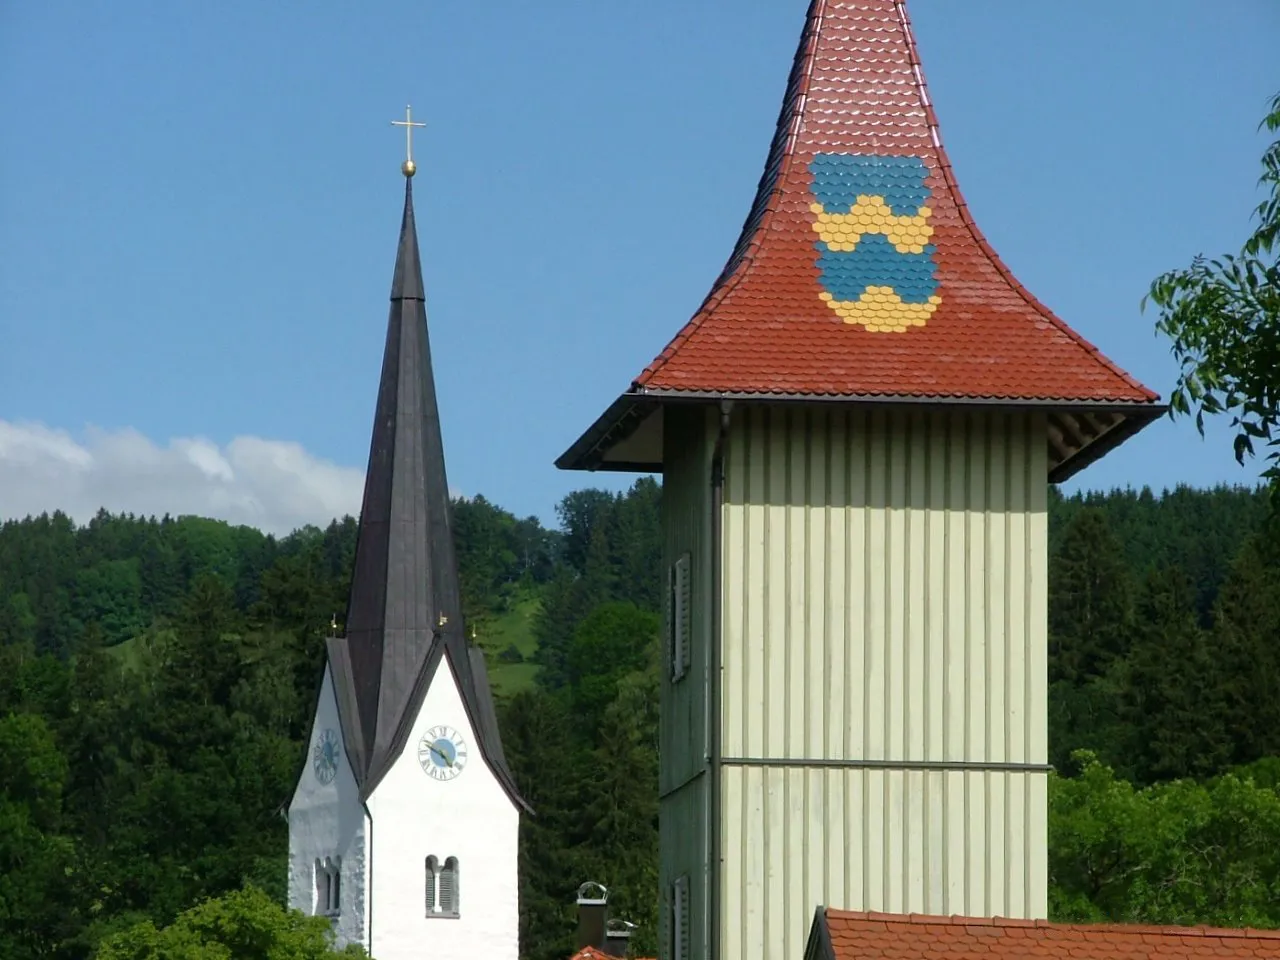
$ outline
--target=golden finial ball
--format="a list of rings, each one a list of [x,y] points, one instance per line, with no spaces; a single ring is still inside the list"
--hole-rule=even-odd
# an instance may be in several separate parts
[[[413,177],[416,171],[416,164],[411,160],[406,160],[402,165],[402,173],[407,177]]]

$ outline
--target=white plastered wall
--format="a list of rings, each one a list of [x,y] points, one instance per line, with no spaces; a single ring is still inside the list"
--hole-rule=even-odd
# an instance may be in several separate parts
[[[402,754],[367,801],[371,817],[372,953],[378,960],[407,960],[430,956],[434,960],[460,960],[483,956],[487,960],[516,960],[518,953],[518,811],[484,760],[447,659],[441,662]],[[442,723],[457,730],[467,742],[468,763],[454,780],[439,782],[426,775],[418,762],[418,746],[427,730]],[[450,856],[459,859],[459,918],[425,916],[425,861],[432,854],[442,863]]]
[[[340,912],[336,919],[335,930],[339,945],[354,943],[367,946],[367,927],[366,867],[368,859],[367,819],[359,797],[359,790],[345,752],[342,748],[336,774],[327,785],[317,778],[313,755],[319,738],[327,729],[333,731],[340,745],[342,735],[330,672],[327,666],[308,743],[306,763],[289,808],[289,858],[288,905],[309,914],[317,913],[315,860],[341,857]]]

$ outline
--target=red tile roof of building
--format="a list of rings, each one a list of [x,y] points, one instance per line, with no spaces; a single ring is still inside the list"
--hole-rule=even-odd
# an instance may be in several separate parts
[[[615,957],[597,948],[590,946],[585,946],[572,956],[571,960],[623,960],[623,958]]]
[[[900,915],[819,909],[806,953],[807,960],[860,960],[883,957],[938,960],[966,960],[977,957],[1014,960],[1040,958],[1067,958],[1078,960],[1176,960],[1213,957],[1225,960],[1254,960],[1258,958],[1280,958],[1280,931],[1199,927],[1058,924],[1041,921]]]
[[[979,231],[963,200],[940,139],[903,0],[812,0],[764,175],[737,247],[700,310],[635,381],[633,391],[844,397],[890,397],[1152,403],[1159,397],[1118,368],[1032,296],[1010,273]]]

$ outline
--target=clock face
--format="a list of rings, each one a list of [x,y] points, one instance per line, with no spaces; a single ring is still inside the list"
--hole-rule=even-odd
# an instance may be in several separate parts
[[[317,780],[323,785],[331,783],[336,775],[340,748],[338,736],[332,729],[325,729],[318,735],[316,743],[313,749],[313,770]]]
[[[441,725],[429,729],[420,742],[418,750],[418,759],[424,771],[434,779],[442,781],[451,780],[459,775],[464,767],[467,759],[467,746],[460,734],[449,726]]]

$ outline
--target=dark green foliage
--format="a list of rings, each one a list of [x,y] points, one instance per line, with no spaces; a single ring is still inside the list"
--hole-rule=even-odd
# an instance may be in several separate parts
[[[1227,702],[1226,721],[1234,747],[1231,761],[1237,764],[1248,764],[1265,757],[1280,756],[1280,637],[1280,568],[1272,545],[1256,539],[1246,543],[1235,560],[1217,600],[1213,634],[1214,654],[1226,679],[1223,694]]]
[[[1149,574],[1138,599],[1128,670],[1122,689],[1120,714],[1129,735],[1129,757],[1144,782],[1208,776],[1224,769],[1231,759],[1231,743],[1227,734],[1224,693],[1227,687],[1209,637],[1197,622],[1190,582],[1179,568],[1172,567]]]
[[[1269,507],[1264,490],[1222,487],[1198,492],[1184,487],[1156,497],[1147,490],[1050,498],[1049,657],[1050,697],[1050,761],[1062,771],[1073,770],[1071,754],[1082,747],[1093,751],[1115,771],[1145,784],[1177,776],[1204,776],[1269,755],[1280,755],[1280,702],[1262,686],[1280,681],[1280,658],[1270,641],[1280,633],[1280,555],[1265,549]]]
[[[564,529],[561,555],[563,562],[546,590],[535,630],[540,682],[549,689],[559,689],[570,682],[568,659],[575,625],[602,603],[613,600],[628,601],[643,609],[660,610],[661,533],[659,520],[660,488],[652,479],[638,480],[626,495],[615,495],[599,490],[581,490],[566,496],[557,509]]]
[[[356,526],[351,518],[277,538],[203,519],[116,517],[103,513],[81,528],[59,515],[0,525],[0,960],[89,958],[105,937],[116,936],[104,956],[174,957],[202,936],[192,918],[217,916],[308,937],[254,897],[283,901],[287,803],[303,753],[329,621],[343,618]],[[1263,534],[1268,504],[1257,490],[1182,488],[1163,495],[1128,491],[1050,499],[1051,754],[1064,773],[1078,769],[1069,752],[1088,747],[1108,766],[1053,781],[1054,908],[1062,917],[1279,921],[1262,902],[1278,881],[1260,847],[1280,845],[1264,796],[1280,778],[1280,554]],[[608,885],[613,913],[639,924],[634,949],[653,956],[657,931],[657,729],[660,569],[659,486],[644,479],[624,495],[582,490],[561,504],[562,531],[550,531],[477,498],[454,504],[468,609],[485,627],[522,605],[535,607],[537,683],[498,704],[506,754],[537,815],[523,819],[520,838],[522,949],[529,960],[563,960],[574,946],[574,890],[588,878]],[[523,669],[520,650],[496,645],[491,670]],[[1203,845],[1215,874],[1204,877],[1176,859]],[[1207,786],[1164,787],[1174,777],[1197,778]],[[179,915],[207,897],[220,898],[203,913]],[[248,884],[263,892],[225,898]],[[1155,787],[1136,790],[1115,775]]]
[[[1063,541],[1078,515],[1093,508],[1104,511],[1107,526],[1133,579],[1138,580],[1151,570],[1177,564],[1188,576],[1195,592],[1195,609],[1202,625],[1208,625],[1217,591],[1242,543],[1261,531],[1268,514],[1268,498],[1253,488],[1223,485],[1203,490],[1180,486],[1157,496],[1148,488],[1077,494],[1066,499],[1052,489],[1049,504],[1051,554],[1059,556]]]
[[[535,816],[522,819],[520,834],[520,937],[523,955],[534,960],[562,960],[572,954],[574,929],[573,898],[577,886],[589,877],[581,874],[581,856],[575,847],[582,839],[577,815],[583,791],[583,772],[588,762],[582,739],[591,732],[579,729],[564,698],[537,688],[517,694],[499,706],[499,719],[505,752],[521,792],[535,810]]]
[[[658,639],[660,619],[655,612],[643,610],[630,601],[609,601],[599,605],[576,626],[572,637],[567,660],[568,679],[576,715],[584,728],[594,730],[599,727],[606,710],[617,700],[619,682],[644,667]]]
[[[1100,748],[1116,735],[1118,690],[1115,672],[1126,653],[1133,627],[1132,602],[1132,576],[1109,524],[1107,513],[1097,507],[1086,507],[1070,518],[1050,569],[1049,658],[1051,761],[1062,768],[1073,750],[1085,744]]]
[[[1096,507],[1084,509],[1071,519],[1064,533],[1051,570],[1050,592],[1053,597],[1049,615],[1050,641],[1050,682],[1063,681],[1079,685],[1104,677],[1114,660],[1125,655],[1132,624],[1132,577],[1105,513]]]
[[[490,503],[481,496],[470,499],[462,498],[454,501],[453,527],[457,543],[464,607],[468,617],[505,612],[519,587],[545,582],[552,572],[558,539],[555,533],[545,530],[535,518],[518,519],[510,513]]]
[[[63,833],[62,797],[67,775],[67,762],[58,747],[50,727],[41,717],[30,714],[13,714],[0,718],[0,959],[38,957],[56,947],[74,927],[75,918],[65,915],[73,902],[74,842]]]

